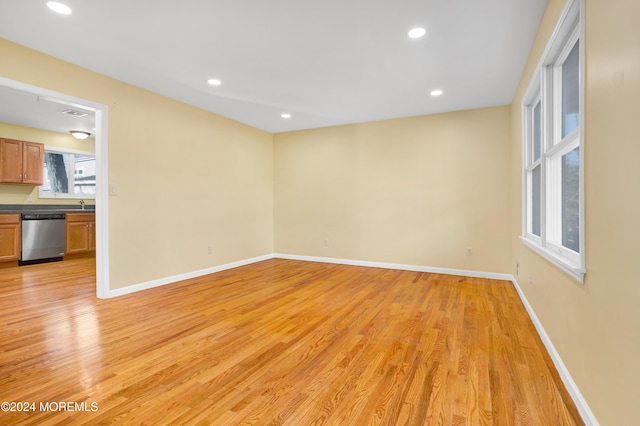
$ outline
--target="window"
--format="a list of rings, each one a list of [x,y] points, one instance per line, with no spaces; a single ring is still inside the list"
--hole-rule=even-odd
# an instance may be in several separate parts
[[[39,198],[61,198],[94,199],[96,192],[95,158],[93,153],[80,152],[68,150],[52,148],[45,148],[44,177],[44,184],[39,187]]]
[[[582,62],[580,0],[569,0],[547,47],[523,100],[523,239],[526,245],[580,281],[584,280],[584,240],[582,146],[583,133],[582,98]]]

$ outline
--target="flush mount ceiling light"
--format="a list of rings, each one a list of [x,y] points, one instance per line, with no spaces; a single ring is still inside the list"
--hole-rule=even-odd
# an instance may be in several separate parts
[[[82,140],[87,138],[91,135],[89,132],[76,130],[71,130],[70,132],[72,136],[76,138],[77,139]]]
[[[71,14],[72,10],[67,6],[61,3],[57,2],[49,1],[51,2],[47,2],[47,6],[52,10],[60,14],[67,15]]]
[[[433,90],[430,93],[431,96],[436,97],[441,96],[443,94],[443,90],[437,89]]]
[[[415,39],[423,37],[426,33],[426,29],[419,27],[411,29],[408,33],[408,36]]]
[[[213,86],[217,86],[221,85],[221,81],[217,79],[209,79],[207,82],[208,84]]]
[[[291,118],[293,116],[289,113],[282,113],[281,116],[282,118],[287,119]]]

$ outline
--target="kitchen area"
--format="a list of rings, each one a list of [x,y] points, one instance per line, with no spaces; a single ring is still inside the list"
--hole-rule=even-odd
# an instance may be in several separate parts
[[[95,256],[95,204],[96,182],[95,147],[95,120],[92,112],[75,105],[71,107],[55,100],[45,99],[35,95],[0,86],[0,268],[14,266],[25,267],[33,264],[63,261],[69,259]]]
[[[62,261],[65,256],[82,255],[95,255],[95,215],[94,206],[85,207],[72,205],[0,205],[0,262],[17,262],[19,266],[55,261]]]

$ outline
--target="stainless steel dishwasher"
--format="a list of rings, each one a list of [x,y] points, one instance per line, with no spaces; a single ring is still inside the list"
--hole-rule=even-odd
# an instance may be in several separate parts
[[[62,260],[65,252],[66,232],[65,213],[22,213],[22,239],[20,265]]]

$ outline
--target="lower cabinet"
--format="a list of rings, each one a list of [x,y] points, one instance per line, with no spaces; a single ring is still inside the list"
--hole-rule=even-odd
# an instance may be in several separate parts
[[[20,222],[20,214],[0,214],[0,262],[9,261],[20,260],[20,231],[21,227]]]
[[[95,251],[95,213],[66,213],[66,254],[88,253]]]

